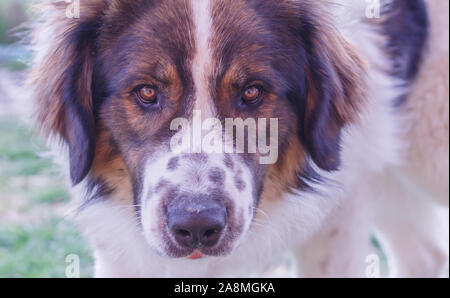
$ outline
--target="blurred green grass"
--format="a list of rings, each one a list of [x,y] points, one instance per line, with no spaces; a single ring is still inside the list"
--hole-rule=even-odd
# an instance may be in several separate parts
[[[32,0],[0,0],[0,69],[19,70],[23,70],[27,67],[25,62],[30,58],[29,52],[23,47],[19,45],[20,37],[23,30],[23,24],[27,22],[31,17],[32,12],[28,9]]]
[[[78,255],[80,259],[80,273],[81,277],[88,277],[92,276],[92,258],[88,249],[80,239],[79,235],[74,227],[63,221],[59,218],[53,218],[36,225],[27,224],[23,225],[16,225],[0,229],[0,277],[20,278],[27,277],[35,278],[39,277],[56,278],[65,277],[66,264],[65,260],[67,255],[72,254]]]
[[[93,261],[88,247],[83,239],[72,225],[56,212],[52,212],[53,208],[67,202],[69,197],[61,178],[51,161],[40,157],[38,153],[46,151],[43,143],[33,132],[29,126],[12,117],[0,118],[0,277],[65,277],[65,257],[69,254],[75,254],[80,257],[81,277],[92,277],[92,267]],[[12,212],[17,213],[20,220],[16,222],[2,220],[1,216]],[[50,217],[39,216],[43,209],[49,210]]]
[[[17,41],[18,37],[10,33],[15,29],[22,24],[28,19],[30,15],[30,11],[28,9],[29,5],[33,2],[30,0],[0,0],[0,44],[10,44]]]
[[[52,186],[54,187],[49,187],[38,189],[35,191],[31,198],[34,202],[44,204],[52,204],[69,201],[69,197],[64,187],[60,186]]]
[[[80,257],[81,277],[91,277],[93,262],[90,251],[85,241],[70,222],[65,219],[62,211],[69,197],[58,169],[53,165],[51,160],[44,158],[39,154],[46,151],[43,141],[34,133],[32,127],[16,115],[0,117],[0,277],[65,277],[66,264],[65,259],[68,254],[75,254]],[[31,0],[0,0],[0,76],[18,71],[23,71],[27,68],[23,60],[29,59],[29,52],[17,43],[19,39],[15,33],[20,25],[30,19],[29,5]],[[8,115],[8,102],[14,99],[1,97],[0,102],[0,108],[4,114]],[[0,97],[4,94],[0,89]]]
[[[43,172],[47,172],[51,167],[51,162],[38,157],[37,152],[44,150],[44,146],[35,139],[32,131],[30,128],[14,119],[9,117],[0,118],[0,130],[1,134],[0,143],[0,163],[1,167],[0,174],[1,181],[6,181],[8,177],[17,176],[29,176],[36,175]]]

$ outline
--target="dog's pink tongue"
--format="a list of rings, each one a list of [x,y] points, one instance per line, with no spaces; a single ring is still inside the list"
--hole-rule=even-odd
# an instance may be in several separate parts
[[[192,260],[195,260],[203,258],[204,256],[201,252],[197,251],[193,251],[195,252],[191,254],[188,258]]]

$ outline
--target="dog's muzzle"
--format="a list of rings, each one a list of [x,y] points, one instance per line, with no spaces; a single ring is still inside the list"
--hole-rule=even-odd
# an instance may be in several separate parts
[[[206,195],[201,195],[183,194],[172,200],[167,209],[167,224],[170,231],[177,244],[186,249],[194,249],[211,248],[218,244],[226,226],[227,218],[227,211],[225,205],[220,199],[212,198]]]

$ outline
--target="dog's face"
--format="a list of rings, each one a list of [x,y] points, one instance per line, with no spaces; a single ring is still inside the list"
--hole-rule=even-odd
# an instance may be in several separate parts
[[[109,1],[81,1],[80,19],[70,20],[61,16],[50,22],[58,37],[54,49],[36,66],[35,83],[40,107],[40,123],[47,132],[61,136],[69,145],[72,181],[76,184],[85,179],[101,191],[104,197],[124,187],[114,177],[125,177],[132,186],[130,192],[140,226],[151,248],[159,254],[172,257],[228,255],[240,244],[249,230],[261,199],[273,199],[284,191],[305,187],[313,163],[326,171],[336,170],[339,165],[339,145],[341,129],[354,119],[361,95],[362,64],[350,45],[325,20],[326,9],[315,1],[243,0],[171,0]]]

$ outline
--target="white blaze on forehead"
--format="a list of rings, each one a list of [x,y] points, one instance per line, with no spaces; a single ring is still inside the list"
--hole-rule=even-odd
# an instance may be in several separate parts
[[[210,95],[208,78],[211,74],[212,66],[212,51],[210,46],[210,42],[212,27],[213,26],[211,13],[210,0],[191,0],[193,14],[193,18],[195,30],[195,53],[192,68],[192,73],[195,86],[195,110],[201,110],[204,117],[213,117],[215,114],[215,110],[213,102]]]

